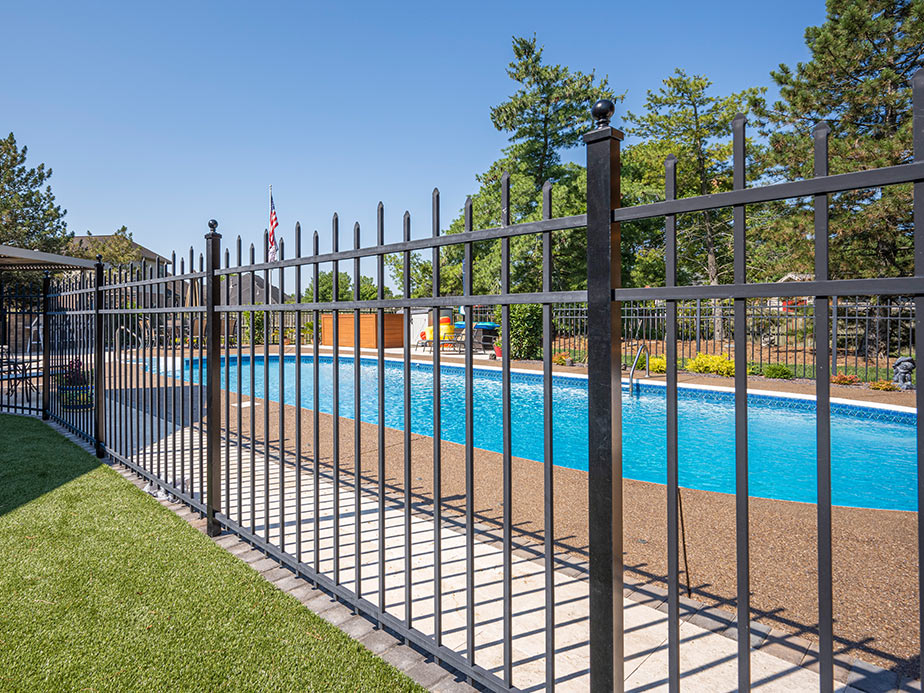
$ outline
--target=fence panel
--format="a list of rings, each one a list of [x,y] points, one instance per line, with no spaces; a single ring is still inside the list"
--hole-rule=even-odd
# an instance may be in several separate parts
[[[42,354],[45,341],[43,337],[44,323],[43,301],[45,292],[36,283],[21,279],[4,282],[0,277],[0,410],[16,413],[31,414],[42,413],[42,399],[47,389],[43,384]]]

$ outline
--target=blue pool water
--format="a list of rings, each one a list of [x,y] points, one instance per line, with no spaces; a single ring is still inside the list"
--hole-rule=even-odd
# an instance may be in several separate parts
[[[832,403],[831,419],[833,501],[836,505],[916,511],[915,414]],[[748,429],[750,495],[809,503],[816,500],[815,426],[814,401],[750,394]],[[681,486],[734,494],[734,413],[732,393],[681,388],[679,402],[679,476]],[[665,443],[666,416],[664,387],[642,384],[631,395],[624,387],[624,477],[666,484]],[[557,375],[553,380],[553,460],[556,465],[587,470],[587,380]],[[513,373],[511,389],[513,455],[543,461],[542,374]],[[502,449],[501,382],[499,370],[474,369],[474,446],[498,452]],[[464,368],[444,365],[441,370],[442,438],[464,444]],[[431,364],[411,363],[411,428],[414,433],[433,435],[433,389]],[[388,360],[385,367],[385,426],[403,428],[403,363]],[[290,355],[284,361],[284,402],[295,404],[295,368],[301,368],[302,405],[313,408],[313,357],[303,355],[301,365]],[[377,361],[361,359],[361,420],[377,424]],[[353,359],[340,357],[340,416],[354,417]],[[320,410],[332,414],[332,358],[320,357]],[[269,356],[269,400],[280,401],[279,356]],[[264,397],[264,364],[262,355],[254,358],[254,395]],[[240,362],[244,395],[250,394],[250,361],[245,355]],[[233,356],[222,367],[230,367],[230,389],[238,392],[238,362]],[[183,377],[199,381],[199,365],[186,359]]]

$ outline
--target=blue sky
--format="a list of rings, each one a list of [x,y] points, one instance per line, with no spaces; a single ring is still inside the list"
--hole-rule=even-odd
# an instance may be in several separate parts
[[[362,223],[364,244],[373,243],[375,205],[382,199],[386,209],[386,240],[398,240],[403,210],[411,211],[413,236],[430,234],[430,195],[434,185],[441,189],[445,227],[476,188],[474,177],[496,159],[507,140],[490,124],[489,109],[515,90],[504,69],[511,58],[511,35],[537,35],[548,61],[608,76],[612,86],[628,93],[613,122],[618,127],[623,110],[639,110],[646,94],[677,67],[712,78],[717,94],[770,83],[769,70],[809,58],[803,37],[806,26],[824,22],[824,3],[780,0],[773,3],[676,2],[258,3],[229,2],[89,3],[21,2],[5,6],[0,58],[4,67],[0,127],[28,146],[31,165],[44,161],[55,170],[51,183],[73,232],[108,233],[125,223],[139,242],[163,254],[201,248],[208,218],[217,218],[227,243],[240,233],[247,242],[259,242],[268,217],[267,186],[272,182],[281,231],[290,244],[295,221],[321,232],[322,250],[330,245],[330,214],[341,214],[341,248],[351,243],[353,221]],[[584,150],[575,147],[568,156],[581,161]]]

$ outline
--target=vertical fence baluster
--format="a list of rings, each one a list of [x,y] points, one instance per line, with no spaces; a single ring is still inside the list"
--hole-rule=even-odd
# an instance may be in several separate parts
[[[237,415],[236,419],[237,433],[237,513],[236,520],[241,526],[245,526],[243,507],[243,427],[243,400],[242,359],[243,313],[239,307],[237,314],[236,335],[237,347]],[[243,303],[243,289],[244,273],[240,271],[234,275],[236,277],[237,289],[236,302],[240,307]],[[236,263],[238,270],[242,269],[242,240],[239,234],[236,240]],[[250,409],[252,410],[254,402],[250,401]]]
[[[168,302],[167,292],[169,289],[169,312],[165,314],[165,339],[169,339],[169,347],[171,363],[171,371],[168,382],[170,389],[171,404],[169,414],[169,432],[173,485],[177,488],[182,490],[183,486],[182,478],[177,479],[177,394],[182,395],[184,371],[182,361],[179,362],[179,385],[177,381],[177,350],[176,337],[177,307],[177,282],[176,278],[177,270],[175,250],[171,255],[171,259],[169,271],[172,278],[169,282],[164,282],[164,304]],[[166,324],[169,319],[169,332]],[[165,279],[168,273],[165,267]]]
[[[203,345],[205,334],[207,315],[201,314],[197,327],[198,353],[197,363],[198,367],[198,414],[200,423],[198,429],[198,442],[199,488],[200,498],[205,497],[207,480],[204,467],[206,451],[206,430],[202,422],[205,417],[205,403],[204,398],[206,394],[205,382],[206,378],[205,373],[206,360],[203,356]],[[202,276],[197,279],[198,284],[197,293],[201,297],[206,289],[206,277]],[[204,274],[204,256],[200,252],[198,265],[200,275]],[[218,257],[214,259],[217,266]]]
[[[442,536],[442,482],[441,443],[442,438],[441,419],[441,368],[440,363],[442,347],[441,340],[441,313],[439,305],[434,301],[432,324],[432,369],[433,405],[432,409],[433,425],[433,481],[434,529],[434,576],[435,583],[434,606],[434,628],[435,638],[438,645],[442,643],[442,604],[441,585],[442,565],[441,558]],[[432,295],[434,299],[440,297],[440,253],[438,245],[432,248]],[[440,194],[438,189],[434,188],[431,200],[432,237],[437,238],[440,233]],[[412,546],[411,537],[410,508],[406,507],[406,527],[408,546]],[[413,549],[408,549],[407,580],[412,581],[410,557]],[[408,609],[413,594],[409,584],[407,589]],[[406,469],[406,484],[410,486],[410,465]]]
[[[339,453],[340,435],[339,424],[340,420],[339,391],[340,387],[339,380],[340,371],[339,350],[339,311],[335,308],[332,312],[332,345],[333,351],[332,374],[332,461],[334,466],[333,509],[333,564],[334,580],[336,584],[340,585],[340,458]],[[335,259],[332,264],[332,300],[335,304],[339,299],[339,262]],[[332,221],[332,252],[336,254],[339,250],[339,216],[334,213]]]
[[[475,666],[475,612],[476,598],[475,594],[474,499],[474,441],[473,344],[472,339],[473,323],[471,306],[467,301],[464,307],[465,324],[464,333],[465,346],[464,411],[465,464],[464,468],[465,486],[466,583],[466,630],[467,656],[470,663]],[[472,242],[466,242],[463,249],[463,296],[469,298],[472,294]],[[472,199],[468,197],[464,206],[464,229],[468,232],[472,232]]]
[[[412,430],[410,348],[410,313],[404,321],[403,400],[403,467],[404,501],[403,505],[404,529],[405,625],[410,628],[412,618],[411,597],[411,581],[410,570],[412,555],[412,548],[410,540],[411,485],[411,442]],[[409,299],[411,294],[410,260],[411,254],[406,250],[403,254],[403,293],[405,299]],[[434,566],[435,622],[439,623],[438,609],[440,588],[439,573],[440,564],[438,550],[434,549]],[[411,223],[409,212],[405,211],[403,218],[403,238],[405,242],[410,241]],[[435,513],[434,517],[438,519],[438,488],[434,482]],[[439,628],[435,628],[437,643],[439,643]]]
[[[385,360],[384,343],[385,337],[383,308],[379,307],[377,311],[377,330],[376,334],[377,350],[377,477],[378,505],[378,606],[380,614],[386,611],[385,587],[385,469]],[[377,300],[384,300],[385,279],[384,268],[384,255],[380,252],[377,256]],[[381,201],[377,205],[376,220],[376,244],[381,248],[384,244],[384,208]],[[411,309],[405,308],[405,319],[409,318]],[[380,617],[378,624],[381,629],[383,623]]]
[[[230,377],[231,373],[230,362],[230,313],[226,312],[226,308],[231,302],[231,288],[230,284],[232,275],[225,273],[219,277],[220,284],[223,288],[223,300],[222,305],[224,309],[220,314],[218,318],[223,329],[222,360],[222,369],[224,384],[224,463],[223,490],[224,511],[227,516],[232,517],[231,506],[232,499],[231,488],[230,450],[231,444],[231,388]],[[224,255],[224,266],[226,270],[230,267],[230,248],[225,248]]]
[[[313,484],[313,557],[315,574],[320,573],[320,436],[319,432],[320,422],[320,389],[319,385],[320,373],[319,331],[320,313],[316,306],[320,302],[319,293],[319,266],[317,259],[319,252],[319,236],[316,229],[312,237],[312,254],[316,260],[312,264],[312,301],[315,305],[313,313],[312,335],[313,353],[312,365],[313,371],[313,417],[312,428]]]
[[[302,503],[302,471],[303,463],[302,440],[302,426],[303,422],[301,381],[302,377],[302,335],[301,322],[302,313],[300,305],[302,301],[302,263],[295,265],[295,296],[296,310],[294,315],[295,347],[294,371],[295,383],[294,401],[295,409],[295,492],[296,498],[295,505],[296,549],[295,554],[297,562],[301,564],[303,560],[302,524],[303,520]],[[295,255],[300,261],[302,256],[300,223],[296,222],[295,231]]]
[[[279,299],[277,339],[278,361],[278,437],[279,441],[278,448],[279,452],[278,467],[279,491],[279,549],[285,552],[286,514],[285,491],[285,374],[284,370],[285,358],[284,348],[285,314],[281,309],[285,299],[284,286],[284,268],[279,266]],[[278,261],[284,260],[284,239],[280,237],[277,243],[278,247]]]
[[[140,433],[139,448],[142,467],[149,472],[154,473],[149,457],[150,447],[148,443],[148,413],[150,409],[149,397],[150,389],[148,382],[148,343],[147,326],[149,302],[147,286],[144,282],[148,279],[147,261],[142,257],[140,269],[140,283],[137,289],[141,311],[139,319],[140,347],[141,355],[137,365],[141,404],[139,408],[140,426]]]
[[[543,424],[544,440],[543,465],[545,591],[545,668],[546,690],[554,691],[556,670],[555,663],[555,577],[554,488],[553,429],[553,374],[552,370],[553,342],[552,303],[547,302],[542,305],[543,321]],[[542,292],[552,293],[552,234],[545,231],[542,235]],[[552,185],[547,180],[542,187],[542,218],[552,219]]]
[[[153,353],[151,367],[152,389],[152,396],[156,397],[156,403],[152,416],[152,446],[157,456],[157,464],[161,480],[167,480],[168,474],[168,462],[163,443],[162,426],[167,402],[165,389],[167,376],[165,370],[166,362],[162,337],[162,321],[164,314],[160,312],[162,295],[160,279],[165,273],[159,258],[155,258],[153,270],[153,281],[150,285],[154,310],[152,317],[152,349]]]
[[[750,594],[749,561],[747,416],[747,364],[745,344],[746,328],[746,299],[734,298],[735,389],[736,519],[736,542],[738,661],[738,688],[741,692],[750,690]],[[742,285],[746,283],[746,218],[744,205],[735,205],[733,209],[734,239],[734,274],[735,284]],[[737,190],[745,189],[745,117],[739,113],[733,121],[733,187]]]
[[[501,265],[500,290],[502,298],[501,311],[502,397],[502,470],[503,518],[504,648],[504,682],[509,687],[513,687],[512,666],[512,642],[513,638],[512,603],[513,592],[512,573],[512,441],[511,418],[510,349],[509,295],[510,291],[510,236],[504,236],[501,240]],[[501,178],[501,224],[505,227],[510,226],[510,174],[505,171]]]
[[[263,278],[263,294],[262,301],[264,305],[263,314],[263,514],[264,538],[267,543],[271,543],[270,531],[272,526],[270,515],[270,448],[269,427],[270,421],[269,376],[269,345],[272,333],[272,313],[269,309],[271,302],[271,275],[268,268],[269,258],[269,244],[268,233],[265,229],[263,239],[263,261],[264,265]]]
[[[251,242],[249,250],[249,263],[251,267],[249,274],[250,285],[249,338],[249,392],[251,405],[249,409],[250,453],[250,513],[251,533],[256,535],[256,489],[257,485],[256,476],[256,444],[257,440],[256,425],[256,392],[255,387],[256,365],[256,341],[257,331],[256,322],[257,312],[254,306],[258,303],[256,291],[256,273],[253,268],[256,258],[255,246]]]
[[[353,358],[354,442],[354,565],[355,593],[358,599],[362,598],[361,525],[361,481],[362,477],[361,450],[361,351],[360,310],[354,306],[353,317]],[[353,299],[357,302],[361,300],[360,285],[360,258],[357,254],[353,263]],[[354,225],[354,250],[360,249],[360,226],[357,221]]]
[[[666,397],[667,547],[668,585],[668,670],[669,688],[672,693],[678,693],[680,686],[679,555],[678,518],[679,475],[678,470],[678,398],[676,336],[677,302],[669,299],[666,303]],[[677,283],[677,252],[676,215],[666,215],[665,220],[665,286],[674,287]],[[672,153],[665,160],[665,199],[669,201],[676,198],[676,158]]]

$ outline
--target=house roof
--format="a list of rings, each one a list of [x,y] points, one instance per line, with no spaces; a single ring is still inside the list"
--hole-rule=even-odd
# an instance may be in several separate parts
[[[114,236],[114,234],[105,234],[103,235],[81,236],[76,236],[70,241],[73,247],[85,248],[92,247],[92,245],[105,242]],[[138,250],[143,259],[152,260],[158,260],[163,264],[171,265],[171,260],[147,248],[132,240],[131,243],[132,247]]]

